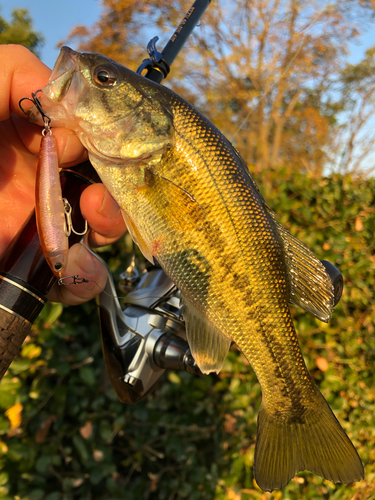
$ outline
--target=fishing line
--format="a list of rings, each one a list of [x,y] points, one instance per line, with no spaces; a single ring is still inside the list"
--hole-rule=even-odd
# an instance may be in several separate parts
[[[61,286],[65,286],[65,287],[73,285],[80,285],[82,284],[86,290],[91,291],[95,288],[94,287],[90,288],[85,285],[88,283],[94,283],[101,291],[101,293],[103,293],[107,295],[112,298],[123,299],[127,298],[125,297],[127,296],[118,296],[107,292],[94,280],[89,280],[78,275],[70,275],[58,279],[58,285]],[[73,280],[71,282],[65,283],[64,280],[68,280],[69,279]]]
[[[78,275],[71,275],[58,279],[58,285],[61,286],[81,285],[82,284],[88,291],[92,291],[95,287],[89,288],[85,285],[88,283],[94,283],[101,291],[103,293],[112,298],[121,299],[126,299],[128,296],[120,296],[106,292],[95,280],[90,280],[83,278]],[[165,295],[161,296],[159,294],[153,295],[151,294],[143,296],[142,294],[142,299],[151,298],[158,299],[162,302],[166,300],[178,290],[176,286],[173,286]],[[71,279],[72,281],[68,283],[64,283],[64,280],[68,280],[66,279]]]

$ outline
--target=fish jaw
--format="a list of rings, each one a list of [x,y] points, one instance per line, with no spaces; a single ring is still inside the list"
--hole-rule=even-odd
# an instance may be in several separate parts
[[[69,116],[68,105],[72,106],[72,95],[75,100],[77,95],[82,92],[82,81],[77,74],[79,54],[68,47],[62,47],[58,58],[55,64],[48,82],[40,94],[38,92],[37,97],[40,102],[44,112],[52,122],[52,126],[57,127],[64,126],[67,128],[73,128],[74,117]],[[44,122],[43,118],[35,104],[27,113],[30,121],[43,126]],[[69,95],[69,90],[72,90]]]
[[[52,101],[60,102],[66,95],[72,82],[74,72],[78,69],[79,63],[79,53],[67,47],[62,47],[58,58],[56,61],[49,80],[47,84],[43,89],[43,94]]]

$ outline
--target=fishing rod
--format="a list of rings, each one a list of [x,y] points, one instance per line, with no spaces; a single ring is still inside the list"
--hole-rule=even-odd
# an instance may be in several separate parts
[[[18,354],[24,340],[28,334],[33,323],[40,313],[47,301],[46,295],[55,283],[56,279],[45,260],[40,243],[36,225],[35,212],[33,212],[13,239],[0,259],[0,380],[13,360]],[[187,39],[197,24],[210,3],[210,0],[196,0],[190,8],[162,52],[158,52],[156,48],[156,37],[150,41],[147,49],[150,57],[143,62],[138,71],[142,72],[146,70],[145,77],[159,83],[168,75],[171,65],[183,47]],[[79,202],[80,196],[85,188],[92,183],[101,182],[90,162],[87,161],[79,165],[61,171],[62,197],[69,200],[72,207],[71,217],[74,227],[84,227],[84,221],[79,209]],[[69,239],[69,247],[80,241],[80,237],[72,234]]]

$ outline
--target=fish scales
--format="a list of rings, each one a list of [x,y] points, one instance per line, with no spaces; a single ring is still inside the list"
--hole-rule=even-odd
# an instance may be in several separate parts
[[[168,155],[155,170],[157,174],[168,177],[191,194],[202,208],[204,220],[211,224],[221,236],[219,245],[213,245],[212,232],[204,227],[190,228],[188,237],[182,232],[170,231],[169,221],[173,221],[174,205],[168,205],[171,213],[163,212],[156,226],[154,220],[150,223],[146,213],[144,217],[145,229],[153,227],[154,233],[150,235],[150,244],[167,233],[172,235],[159,249],[155,256],[180,289],[209,319],[217,328],[236,342],[252,365],[261,384],[268,409],[281,412],[297,411],[293,400],[295,391],[315,391],[299,349],[288,306],[288,284],[280,239],[257,194],[251,186],[235,155],[215,130],[187,106],[177,102],[173,113],[176,136],[176,153]],[[192,249],[207,260],[216,273],[208,275],[202,272],[200,283],[193,271],[188,273],[185,259],[181,261],[178,257],[185,247]],[[155,192],[155,197],[152,203],[143,206],[147,212],[156,213],[160,204],[160,189]],[[228,282],[228,276],[241,276],[245,278],[239,283]],[[189,161],[192,157],[194,166],[189,169]],[[201,289],[207,295],[207,287],[210,297],[202,296]],[[227,307],[217,307],[217,302]],[[275,384],[281,389],[275,391]]]
[[[258,429],[254,461],[254,475],[260,487],[267,491],[283,487],[298,471],[306,469],[335,482],[352,482],[363,478],[363,466],[353,446],[315,385],[307,369],[299,346],[288,305],[290,300],[327,322],[333,308],[333,288],[323,266],[310,251],[281,225],[265,202],[242,159],[226,138],[201,114],[175,93],[138,75],[106,58],[95,54],[79,54],[65,47],[61,52],[50,79],[43,91],[42,105],[55,124],[73,129],[89,152],[90,159],[105,184],[120,206],[132,237],[150,262],[157,261],[180,289],[189,345],[199,367],[205,372],[220,371],[232,340],[236,343],[253,367],[262,388],[262,402],[258,417]]]

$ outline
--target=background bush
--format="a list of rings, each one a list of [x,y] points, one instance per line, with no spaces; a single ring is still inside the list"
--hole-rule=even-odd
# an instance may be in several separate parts
[[[0,405],[3,411],[0,417],[0,497],[5,499],[40,500],[102,499],[151,500],[298,499],[367,500],[375,495],[375,343],[374,339],[375,309],[374,291],[375,275],[374,237],[375,231],[375,179],[354,178],[337,175],[321,179],[280,171],[258,180],[268,202],[285,225],[320,257],[335,263],[343,273],[346,285],[342,299],[328,325],[293,307],[293,317],[307,365],[314,379],[356,447],[365,465],[366,480],[352,485],[337,485],[307,472],[300,473],[282,492],[262,493],[253,481],[253,461],[256,431],[256,419],[261,398],[260,387],[249,365],[238,350],[232,348],[221,374],[196,378],[186,373],[172,372],[165,374],[155,393],[133,406],[120,404],[107,378],[101,352],[99,328],[94,301],[77,308],[48,303],[38,319],[19,356],[0,384]],[[105,250],[103,255],[113,269],[122,270],[127,262],[128,240]]]

